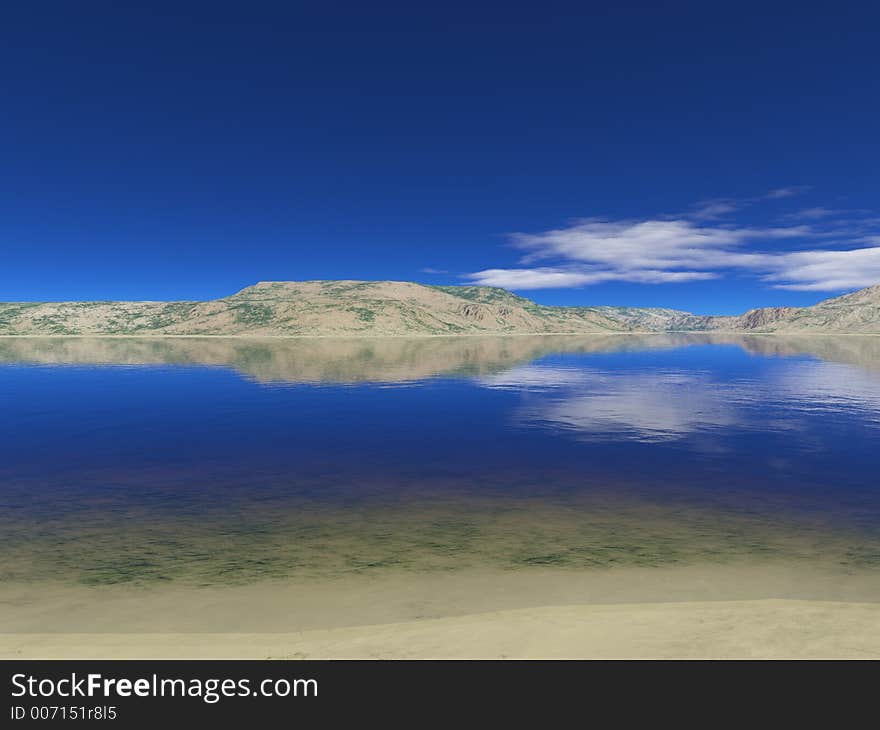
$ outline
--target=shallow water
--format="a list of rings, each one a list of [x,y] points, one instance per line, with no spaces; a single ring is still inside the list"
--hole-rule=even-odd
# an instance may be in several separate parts
[[[128,586],[147,590],[170,585],[208,588],[273,581],[303,582],[364,577],[554,570],[578,572],[699,566],[782,566],[852,579],[846,590],[874,601],[880,567],[880,337],[842,337],[615,336],[254,341],[216,338],[0,338],[0,532],[2,585]],[[869,581],[861,594],[851,581]]]

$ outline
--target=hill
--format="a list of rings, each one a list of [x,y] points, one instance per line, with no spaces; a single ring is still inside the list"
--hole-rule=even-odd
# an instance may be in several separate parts
[[[408,282],[305,281],[301,282],[260,282],[228,297],[209,301],[148,302],[29,302],[0,304],[0,335],[74,335],[355,336],[409,336],[413,335],[595,333],[702,331],[880,333],[880,285],[822,302],[814,307],[754,309],[739,317],[702,316],[672,309],[598,306],[566,307],[541,305],[500,288],[473,286],[431,286]]]
[[[436,287],[407,282],[310,281],[302,282],[260,282],[226,298],[203,302],[77,302],[0,304],[0,334],[45,335],[145,335],[439,335],[493,333],[583,333],[614,332],[663,327],[673,317],[688,317],[687,313],[674,313],[670,310],[633,310],[604,307],[547,307],[501,289],[475,286]]]
[[[858,333],[880,333],[880,285],[876,285],[846,295],[826,300],[814,306],[801,308],[780,307],[755,309],[748,312],[735,320],[732,328],[736,330],[763,332],[807,333],[811,332]]]

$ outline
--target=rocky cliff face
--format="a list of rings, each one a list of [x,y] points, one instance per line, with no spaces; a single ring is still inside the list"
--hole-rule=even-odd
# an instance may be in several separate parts
[[[664,308],[544,306],[499,288],[471,286],[428,286],[409,282],[309,281],[305,282],[261,282],[226,298],[203,302],[73,302],[0,304],[0,335],[92,335],[337,336],[358,335],[381,336],[479,334],[529,334],[703,331],[880,333],[880,285],[820,303],[814,307],[754,309],[739,317],[710,317]]]
[[[781,321],[785,320],[798,311],[796,308],[782,307],[769,307],[750,310],[740,317],[736,319],[733,324],[735,329],[744,329],[749,330],[760,329],[772,326]]]

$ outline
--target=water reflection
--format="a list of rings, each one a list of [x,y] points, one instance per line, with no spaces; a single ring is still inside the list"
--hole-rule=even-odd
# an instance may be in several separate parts
[[[728,388],[724,384],[715,382],[708,373],[677,371],[642,372],[622,372],[529,366],[515,369],[501,375],[481,378],[480,383],[491,388],[503,388],[536,392],[516,413],[519,421],[578,431],[612,439],[627,438],[646,441],[674,439],[699,430],[729,426],[738,421]]]
[[[195,365],[231,368],[246,377],[265,383],[338,383],[415,381],[440,375],[475,375],[500,371],[518,363],[531,361],[553,352],[583,352],[611,350],[618,346],[637,347],[637,342],[613,337],[576,338],[529,336],[510,337],[346,338],[256,339],[236,338],[87,338],[0,338],[0,363],[23,363],[57,365]]]
[[[799,414],[845,407],[863,412],[871,423],[880,419],[880,336],[820,336],[702,334],[392,338],[312,338],[290,339],[205,338],[0,338],[0,364],[135,366],[173,365],[229,368],[249,379],[265,384],[405,383],[443,377],[471,379],[482,388],[519,392],[525,395],[514,416],[517,423],[540,425],[604,437],[649,441],[678,439],[690,434],[737,426],[761,429],[798,429]],[[563,356],[661,352],[683,348],[730,346],[756,356],[795,359],[784,366],[758,375],[750,373],[721,376],[711,366],[671,368],[658,365],[594,367],[590,358],[556,362]],[[783,417],[766,413],[766,405],[785,403]]]
[[[570,430],[603,438],[651,441],[675,439],[699,432],[732,427],[764,431],[799,428],[801,414],[845,409],[863,414],[868,423],[880,423],[880,376],[838,363],[799,361],[779,370],[770,371],[763,378],[744,377],[722,380],[710,371],[676,370],[631,371],[534,365],[515,367],[503,373],[479,377],[478,382],[484,387],[530,393],[516,413],[518,423]]]
[[[186,581],[205,584],[395,571],[514,570],[545,566],[579,569],[774,560],[874,571],[880,565],[876,438],[880,415],[880,338],[698,335],[377,339],[97,338],[0,338],[0,399],[4,413],[0,465],[0,578],[10,581],[73,580],[92,585]],[[373,385],[405,382],[415,387],[390,389]]]
[[[414,381],[437,376],[468,376],[498,373],[552,354],[579,354],[650,351],[705,345],[731,345],[758,356],[806,356],[880,372],[880,336],[838,336],[701,334],[457,337],[397,338],[288,338],[262,339],[207,337],[101,337],[0,337],[0,364],[93,365],[198,365],[230,368],[259,382],[313,383],[382,382]]]
[[[807,410],[836,409],[846,408],[864,411],[869,417],[876,419],[880,414],[880,375],[875,372],[866,372],[860,368],[832,362],[799,362],[788,368],[768,385],[767,397],[790,398],[794,407]]]

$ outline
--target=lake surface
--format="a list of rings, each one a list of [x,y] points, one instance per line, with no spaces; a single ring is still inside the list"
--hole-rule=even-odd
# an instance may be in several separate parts
[[[0,338],[0,577],[8,596],[45,587],[79,596],[119,587],[145,594],[175,586],[203,590],[273,583],[307,587],[329,581],[394,579],[398,587],[448,584],[455,575],[595,574],[605,580],[634,568],[645,586],[664,568],[738,570],[761,565],[791,579],[741,587],[751,598],[762,592],[832,600],[880,600],[880,337],[615,336],[256,341],[214,338]],[[701,597],[707,582],[695,579],[677,585],[676,597]],[[12,614],[29,603],[7,599],[6,631],[26,625]],[[711,590],[737,598],[737,584],[727,580]],[[28,623],[28,630],[54,630],[52,619]],[[372,616],[367,597],[355,609]],[[493,595],[482,595],[481,606],[494,607]]]

